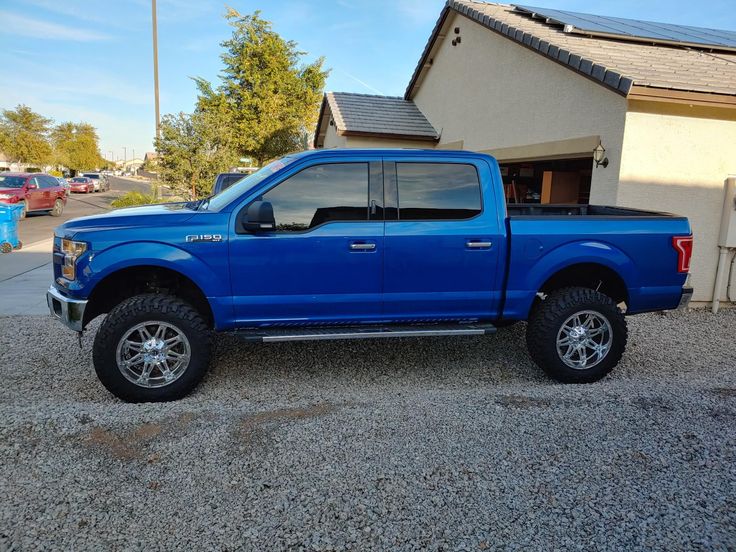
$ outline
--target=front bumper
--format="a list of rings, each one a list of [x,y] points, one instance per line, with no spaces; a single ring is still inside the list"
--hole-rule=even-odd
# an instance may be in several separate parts
[[[682,287],[682,293],[679,304],[678,303],[677,309],[685,309],[689,304],[691,300],[693,293],[693,287]]]
[[[52,285],[47,292],[47,302],[52,316],[58,319],[74,331],[81,332],[83,328],[83,321],[87,300],[79,300],[70,298],[63,295]]]

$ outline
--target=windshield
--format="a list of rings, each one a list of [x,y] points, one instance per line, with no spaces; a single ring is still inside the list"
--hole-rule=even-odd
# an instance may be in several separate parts
[[[76,177],[71,180],[73,182],[83,183],[87,182],[87,178],[83,177]]]
[[[252,174],[242,178],[218,194],[203,202],[200,209],[214,211],[218,211],[236,199],[271,175],[285,167],[294,161],[294,157],[288,156],[272,162]]]
[[[95,179],[99,179],[100,177],[100,175],[95,173],[85,173],[84,176],[90,178]]]
[[[0,188],[22,188],[23,185],[26,179],[25,177],[15,176],[4,176],[0,175]]]

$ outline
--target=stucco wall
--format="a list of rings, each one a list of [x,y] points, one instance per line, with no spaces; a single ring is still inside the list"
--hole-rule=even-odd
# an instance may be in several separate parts
[[[626,120],[617,203],[626,206],[660,210],[686,215],[692,224],[695,241],[691,271],[695,292],[693,301],[709,301],[712,297],[718,253],[717,245],[723,197],[723,184],[728,174],[736,174],[736,114],[729,110],[716,111],[711,109],[632,101]],[[720,296],[725,300],[725,285]],[[736,280],[731,287],[736,291]]]
[[[432,149],[435,147],[435,143],[424,141],[396,140],[388,139],[350,136],[342,136],[338,135],[334,126],[329,126],[325,134],[324,148],[409,148]]]
[[[463,140],[465,149],[481,151],[496,150],[600,135],[610,161],[608,168],[594,168],[591,189],[591,203],[611,203],[615,200],[626,107],[626,100],[621,96],[485,28],[461,15],[455,14],[446,27],[451,30],[458,25],[462,42],[453,47],[450,40],[457,35],[450,33],[433,56],[434,60],[413,100],[441,135],[440,144]]]

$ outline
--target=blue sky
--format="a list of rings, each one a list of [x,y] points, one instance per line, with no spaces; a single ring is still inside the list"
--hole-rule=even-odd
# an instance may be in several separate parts
[[[21,103],[57,120],[85,120],[98,128],[103,155],[122,158],[125,145],[128,158],[152,149],[151,141],[154,130],[150,0],[1,0],[0,5],[0,107],[5,108]],[[445,0],[280,0],[262,1],[158,0],[161,113],[191,111],[196,95],[192,75],[214,80],[220,68],[220,42],[230,34],[224,16],[226,4],[246,14],[258,9],[285,38],[297,41],[309,60],[322,55],[331,70],[327,90],[402,95]],[[715,28],[736,30],[735,0],[702,0],[698,2],[675,0],[534,0],[531,4],[554,8]]]

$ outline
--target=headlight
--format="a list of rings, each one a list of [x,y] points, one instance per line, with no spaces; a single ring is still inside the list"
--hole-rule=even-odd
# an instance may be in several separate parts
[[[64,261],[62,267],[62,276],[69,280],[74,280],[76,276],[76,261],[87,249],[87,244],[84,242],[80,242],[67,239],[62,239],[62,244],[61,249],[64,254]]]

